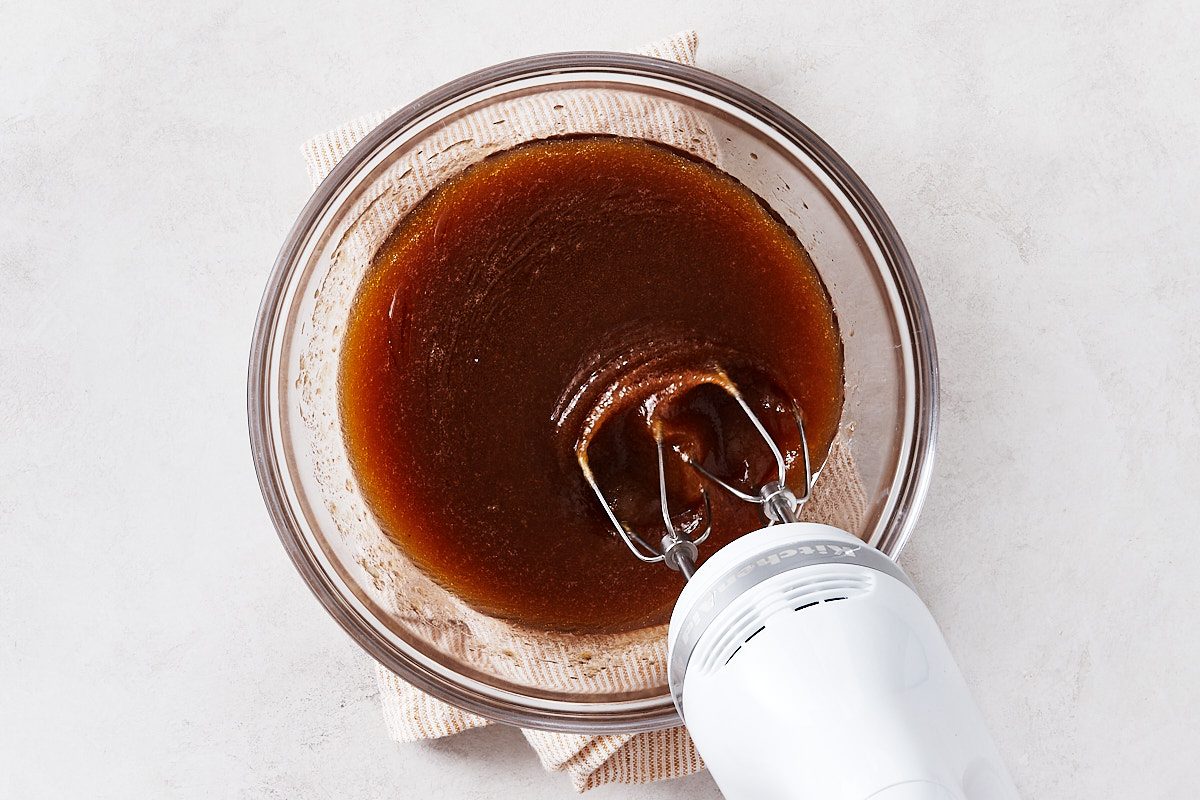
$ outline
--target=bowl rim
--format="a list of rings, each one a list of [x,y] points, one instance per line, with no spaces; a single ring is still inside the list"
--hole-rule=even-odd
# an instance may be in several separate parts
[[[284,296],[315,225],[357,170],[393,137],[435,112],[473,93],[515,81],[560,74],[604,72],[655,78],[715,97],[750,114],[809,155],[850,200],[873,235],[890,270],[912,344],[914,402],[912,439],[905,462],[899,466],[903,481],[894,493],[893,514],[876,546],[894,558],[910,536],[929,487],[936,446],[939,404],[939,377],[936,344],[925,296],[908,253],[888,215],[861,179],[825,141],[783,108],[742,85],[698,68],[641,55],[603,51],[567,51],[520,58],[475,71],[436,88],[394,112],[349,150],[318,186],[301,211],[282,245],[263,293],[253,333],[248,367],[247,408],[251,452],[263,500],[286,552],[312,592],[340,626],[381,665],[437,699],[495,721],[540,729],[580,733],[653,731],[680,723],[668,691],[661,698],[611,711],[602,703],[579,702],[579,709],[539,708],[509,702],[448,679],[383,641],[358,608],[344,597],[307,541],[286,498],[285,475],[274,448],[271,381],[276,328]]]

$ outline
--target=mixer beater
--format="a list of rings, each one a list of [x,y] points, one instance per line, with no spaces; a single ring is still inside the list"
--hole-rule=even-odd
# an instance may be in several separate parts
[[[666,532],[657,548],[619,518],[598,483],[588,461],[586,446],[577,452],[577,459],[585,478],[597,497],[616,533],[636,557],[647,564],[660,562],[690,578],[695,573],[699,547],[712,533],[711,505],[706,487],[700,486],[704,509],[703,517],[690,525],[679,525],[674,522],[668,498],[666,471],[666,443],[661,422],[654,421],[652,428],[656,446],[660,509]],[[728,393],[770,451],[776,470],[776,477],[754,490],[747,491],[724,480],[704,467],[686,449],[676,448],[679,458],[698,474],[735,498],[759,506],[767,525],[796,522],[800,508],[809,499],[814,478],[801,414],[795,402],[791,402],[791,413],[800,436],[800,449],[804,471],[804,491],[799,496],[787,485],[788,467],[785,456],[734,382],[722,371],[718,370],[713,378],[706,382]],[[703,525],[704,531],[698,535],[692,535]]]

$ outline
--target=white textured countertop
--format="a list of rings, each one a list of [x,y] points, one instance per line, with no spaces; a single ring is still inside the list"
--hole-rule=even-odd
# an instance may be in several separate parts
[[[595,3],[475,3],[311,4],[302,11],[266,3],[91,4],[5,3],[0,10],[0,797],[557,798],[573,794],[565,777],[545,774],[517,732],[498,728],[420,746],[387,742],[368,661],[311,597],[278,544],[253,478],[244,419],[244,369],[258,297],[279,245],[309,191],[297,145],[306,137],[361,113],[396,105],[471,69],[524,54],[563,49],[628,48],[688,26],[701,32],[700,63],[781,102],[830,142],[863,177],[895,221],[923,278],[941,350],[943,416],[935,479],[905,563],[940,621],[1025,798],[1178,798],[1196,795],[1200,706],[1200,333],[1200,156],[1200,17],[1194,2],[1014,2],[964,12],[958,3],[621,3],[601,14]],[[601,788],[591,798],[716,798],[705,775],[647,788]]]

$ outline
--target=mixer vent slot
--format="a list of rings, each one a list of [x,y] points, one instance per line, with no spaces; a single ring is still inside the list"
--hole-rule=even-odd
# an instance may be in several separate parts
[[[838,564],[823,568],[812,568],[794,576],[794,581],[774,585],[763,591],[765,597],[772,595],[778,598],[764,604],[750,603],[741,613],[716,623],[708,635],[713,637],[711,646],[697,668],[707,673],[727,665],[755,637],[765,629],[769,617],[778,612],[806,610],[824,603],[848,600],[868,593],[874,588],[874,578],[860,569],[847,569]]]
[[[752,639],[764,630],[766,626],[764,625],[760,627],[744,640],[744,643],[748,643]],[[730,655],[726,660],[724,664],[728,664],[737,653],[742,649],[742,645],[739,645]]]
[[[809,602],[796,607],[792,610],[799,611],[817,605],[822,602],[828,603],[848,599],[846,596],[837,596]]]

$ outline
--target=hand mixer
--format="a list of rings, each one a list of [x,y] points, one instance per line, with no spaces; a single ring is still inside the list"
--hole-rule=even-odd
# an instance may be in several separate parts
[[[666,532],[657,548],[617,517],[587,462],[586,450],[578,454],[581,468],[620,538],[640,561],[663,564],[682,573],[688,581],[672,613],[668,637],[669,686],[679,713],[723,794],[731,800],[801,798],[816,800],[1014,800],[1018,796],[941,633],[907,576],[895,562],[850,534],[833,526],[798,521],[798,511],[809,497],[813,478],[801,414],[792,406],[803,453],[804,491],[799,496],[788,487],[786,458],[733,382],[719,382],[749,419],[774,458],[777,476],[757,489],[736,486],[708,471],[683,448],[675,451],[701,478],[742,501],[758,504],[768,526],[733,540],[695,568],[699,546],[712,531],[708,492],[702,489],[705,518],[687,530],[673,523],[667,495],[666,448],[660,426],[654,429],[658,455],[659,500]]]

